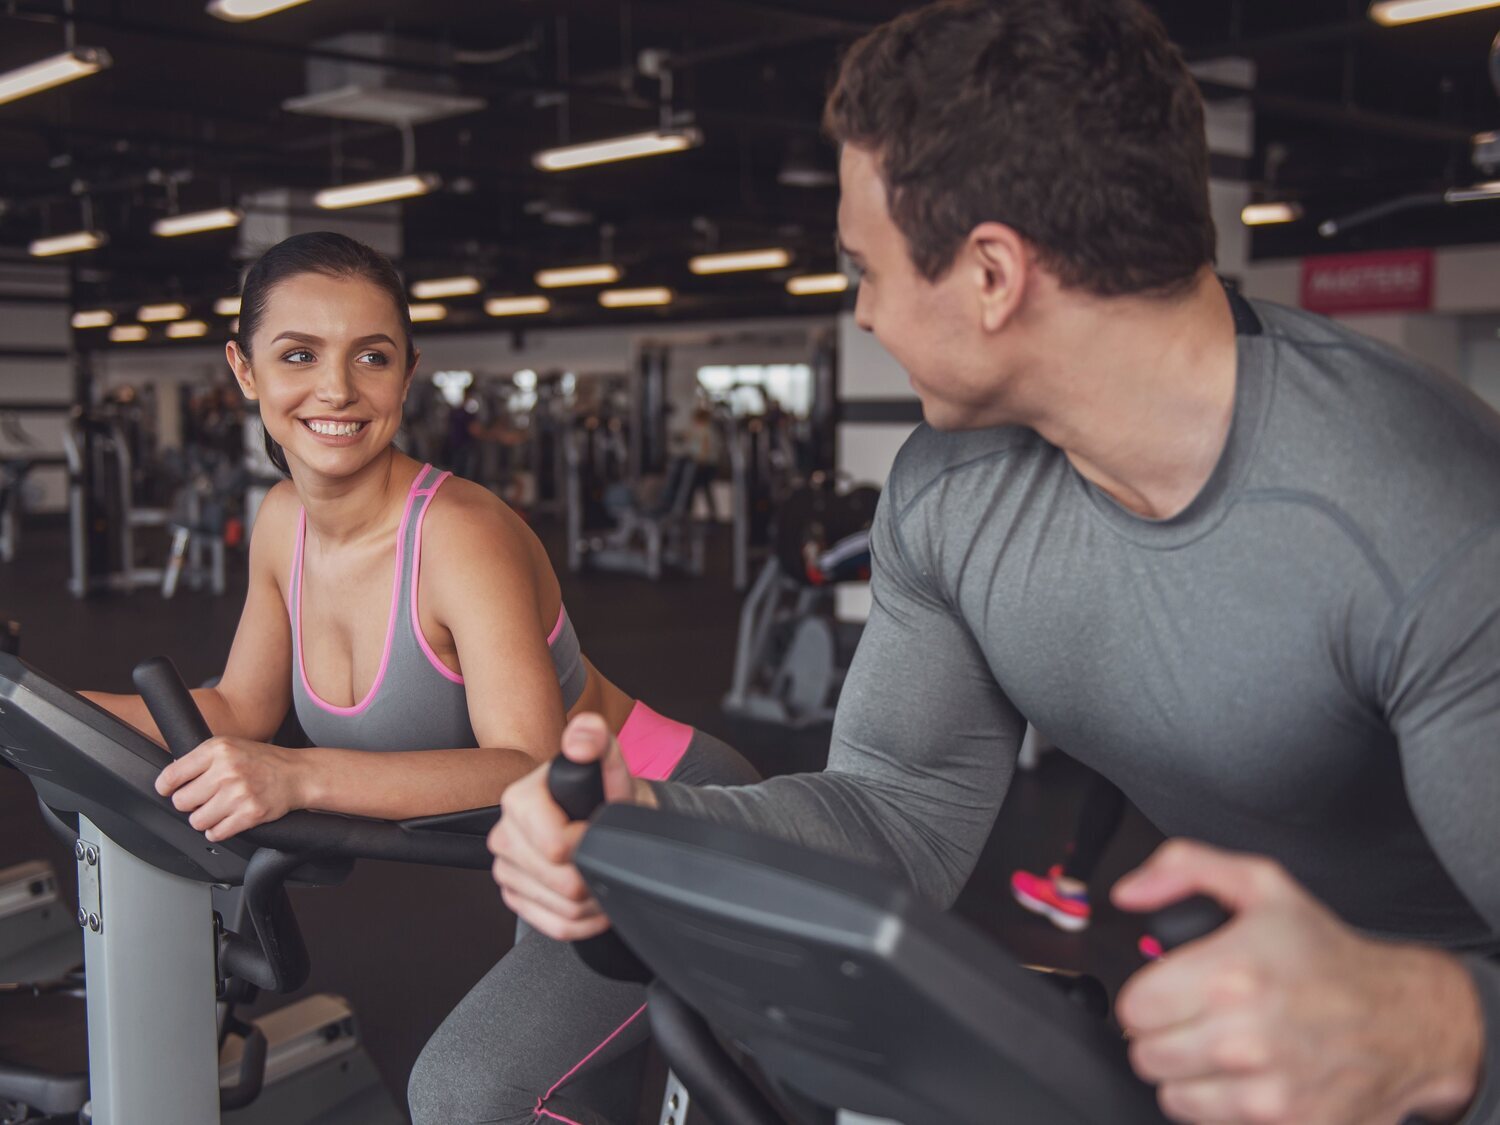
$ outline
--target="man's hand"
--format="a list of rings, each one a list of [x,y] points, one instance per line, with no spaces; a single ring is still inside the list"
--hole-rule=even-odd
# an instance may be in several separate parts
[[[539,931],[557,940],[576,941],[601,933],[610,925],[570,861],[587,824],[571,821],[551,799],[547,784],[547,764],[508,786],[502,798],[502,816],[488,836],[488,846],[495,858],[492,871],[507,906]],[[576,763],[599,761],[602,765],[606,801],[655,805],[650,786],[631,777],[619,747],[601,716],[583,713],[572,720],[562,735],[562,753]]]
[[[170,796],[177,810],[190,813],[189,822],[211,842],[223,841],[238,833],[284,816],[291,809],[304,807],[301,794],[301,768],[296,751],[239,738],[212,737],[163,769],[154,785],[159,795]]]
[[[1209,894],[1233,913],[1226,926],[1135,974],[1121,991],[1115,1012],[1130,1038],[1130,1063],[1142,1078],[1159,1086],[1159,1102],[1173,1120],[1199,1123],[1318,1123],[1322,1125],[1394,1125],[1413,1113],[1435,1122],[1457,1120],[1477,1092],[1483,1048],[1483,1020],[1471,978],[1458,961],[1433,949],[1370,940],[1355,933],[1315,900],[1275,862],[1183,841],[1171,841],[1113,888],[1114,904],[1131,912],[1157,909],[1194,893]]]

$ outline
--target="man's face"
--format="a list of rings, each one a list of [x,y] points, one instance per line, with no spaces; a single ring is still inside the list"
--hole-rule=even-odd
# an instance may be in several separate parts
[[[876,153],[847,144],[843,148],[840,165],[841,196],[838,219],[840,244],[861,273],[855,311],[856,323],[874,336],[907,372],[929,424],[940,429],[968,429],[994,424],[1002,419],[997,416],[997,378],[988,339],[981,330],[979,298],[972,269],[967,266],[962,249],[956,265],[935,283],[924,278],[911,261],[905,237],[892,220]]]

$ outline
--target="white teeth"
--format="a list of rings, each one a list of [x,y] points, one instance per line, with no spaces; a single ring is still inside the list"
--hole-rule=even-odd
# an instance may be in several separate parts
[[[351,436],[359,431],[363,427],[363,422],[353,422],[339,423],[321,420],[308,420],[305,424],[316,433],[328,436]]]

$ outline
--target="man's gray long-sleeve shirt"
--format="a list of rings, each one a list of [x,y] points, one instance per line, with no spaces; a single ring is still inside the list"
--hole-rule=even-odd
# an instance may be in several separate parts
[[[1200,495],[1175,518],[1152,522],[1128,512],[1078,474],[1060,451],[1029,430],[916,431],[896,460],[873,527],[873,609],[840,699],[827,770],[731,791],[658,786],[662,805],[878,862],[942,904],[951,902],[972,870],[1008,788],[1025,719],[1119,786],[1164,833],[1271,856],[1349,923],[1375,934],[1493,953],[1500,933],[1500,418],[1460,386],[1333,322],[1283,307],[1232,298],[1239,335],[1234,413],[1224,453]],[[1500,970],[1477,956],[1467,958],[1485,1003],[1490,1081],[1470,1121],[1500,1120]]]

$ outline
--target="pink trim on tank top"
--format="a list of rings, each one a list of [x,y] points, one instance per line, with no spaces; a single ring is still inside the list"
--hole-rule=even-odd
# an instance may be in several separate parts
[[[418,596],[423,528],[425,518],[431,506],[430,498],[442,483],[453,474],[444,471],[430,487],[416,494],[428,496],[429,500],[418,516],[414,538],[410,604],[410,617],[413,629],[421,649],[434,669],[451,682],[458,685],[464,685],[464,677],[451,669],[441,660],[430,646],[422,629],[418,607]]]
[[[547,639],[547,644],[549,649],[554,645],[561,634],[566,619],[565,608],[565,603],[560,602],[560,605],[556,621]]]
[[[638,699],[616,738],[631,774],[637,778],[654,781],[667,780],[686,752],[695,732],[693,727],[658,714]]]
[[[294,570],[294,599],[296,606],[297,665],[303,687],[312,702],[327,712],[341,716],[357,716],[366,710],[376,698],[389,664],[394,641],[395,623],[400,601],[399,590],[403,562],[405,533],[418,484],[426,471],[425,467],[414,480],[409,491],[396,539],[395,566],[392,582],[391,604],[381,662],[376,677],[364,698],[354,706],[344,707],[327,703],[312,688],[306,672],[302,631],[302,575],[306,520],[305,508],[300,511]]]

